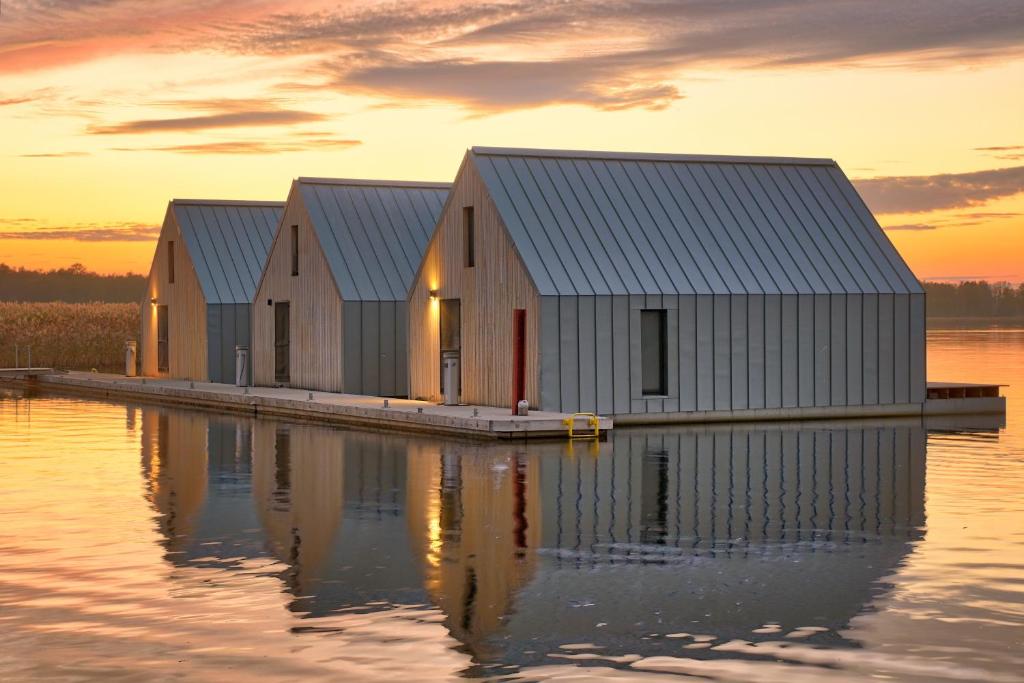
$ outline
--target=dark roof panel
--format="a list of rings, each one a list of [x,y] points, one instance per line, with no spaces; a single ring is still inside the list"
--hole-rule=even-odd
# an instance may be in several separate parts
[[[450,189],[450,184],[393,181],[299,178],[296,183],[342,298],[351,301],[404,301]]]
[[[171,208],[208,304],[229,304],[250,303],[255,294],[256,286],[266,260],[271,242],[284,206],[282,202],[175,199],[171,203]]]
[[[837,164],[829,159],[620,153],[474,147],[469,153],[488,190],[530,275],[542,295],[647,294],[705,294],[918,293],[921,287]]]

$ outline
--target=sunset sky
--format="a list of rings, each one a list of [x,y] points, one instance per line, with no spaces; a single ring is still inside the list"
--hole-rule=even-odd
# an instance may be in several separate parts
[[[983,278],[1024,282],[1024,3],[1019,0],[530,0],[425,3],[252,0],[1,0],[0,46],[0,262],[39,269],[80,263],[100,272],[147,272],[158,227],[170,198],[283,199],[297,175],[450,181],[467,146],[478,145],[698,153],[831,157],[850,175],[918,276],[927,279]]]

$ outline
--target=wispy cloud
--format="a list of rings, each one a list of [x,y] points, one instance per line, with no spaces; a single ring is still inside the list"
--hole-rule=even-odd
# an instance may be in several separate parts
[[[883,226],[883,229],[887,231],[928,231],[937,229],[937,226],[931,224],[915,223],[910,224],[900,224]]]
[[[94,135],[114,135],[191,131],[224,128],[291,125],[325,120],[323,115],[310,112],[294,110],[269,110],[265,111],[233,112],[204,115],[200,116],[136,120],[104,125],[98,124],[87,127],[87,132]]]
[[[0,239],[13,240],[71,240],[87,242],[124,242],[153,241],[159,236],[160,226],[131,222],[104,224],[86,223],[69,226],[25,226],[38,222],[33,219],[0,219]],[[20,228],[16,230],[9,229],[16,226]]]
[[[920,176],[900,176],[882,177],[854,180],[855,184],[869,206],[876,213],[913,213],[978,206],[992,200],[1010,196],[1024,192],[1024,166],[1011,167],[956,174],[943,174]]]
[[[245,140],[149,147],[112,148],[117,151],[139,152],[144,151],[171,152],[185,154],[217,154],[234,155],[257,154],[271,154],[329,149],[344,149],[362,145],[361,140],[313,137],[297,140]]]
[[[320,63],[311,71],[341,92],[359,92],[386,99],[420,98],[453,102],[482,112],[568,102],[601,109],[665,106],[682,97],[679,84],[693,70],[706,67],[755,69],[805,65],[849,65],[867,63],[952,65],[1024,54],[1024,5],[1018,0],[789,0],[515,0],[414,3],[386,2],[317,3],[304,10],[282,0],[152,0],[141,13],[138,0],[33,0],[16,3],[0,26],[0,71],[51,66],[124,52],[200,50],[234,54],[312,57]],[[295,68],[282,75],[299,84],[311,72]],[[180,124],[202,126],[200,120]]]
[[[977,147],[973,150],[983,152],[998,159],[1004,160],[1015,161],[1024,160],[1024,145],[1003,145],[999,146]]]
[[[79,151],[67,151],[63,152],[31,153],[17,155],[22,158],[64,158],[89,156],[89,152]]]

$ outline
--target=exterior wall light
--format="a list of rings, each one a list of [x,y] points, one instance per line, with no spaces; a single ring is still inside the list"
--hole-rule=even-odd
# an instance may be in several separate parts
[[[429,297],[431,301],[437,301],[439,295],[438,290],[434,289],[430,289],[432,290],[429,290]]]
[[[157,298],[154,297],[150,299],[150,303],[155,306],[156,304],[157,306]]]

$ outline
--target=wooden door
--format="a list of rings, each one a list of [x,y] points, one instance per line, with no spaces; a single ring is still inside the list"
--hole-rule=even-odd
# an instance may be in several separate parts
[[[290,383],[290,302],[275,302],[274,306],[275,334],[274,351],[275,382]]]
[[[168,305],[159,305],[157,308],[157,366],[158,372],[169,372],[169,367]]]
[[[443,368],[443,359],[446,354],[455,353],[461,354],[461,299],[441,299],[440,304],[439,318],[440,350],[440,356],[438,360],[438,366],[441,377],[440,385],[442,396],[445,390],[445,384]],[[460,360],[460,370],[459,392],[461,396],[461,357]]]

